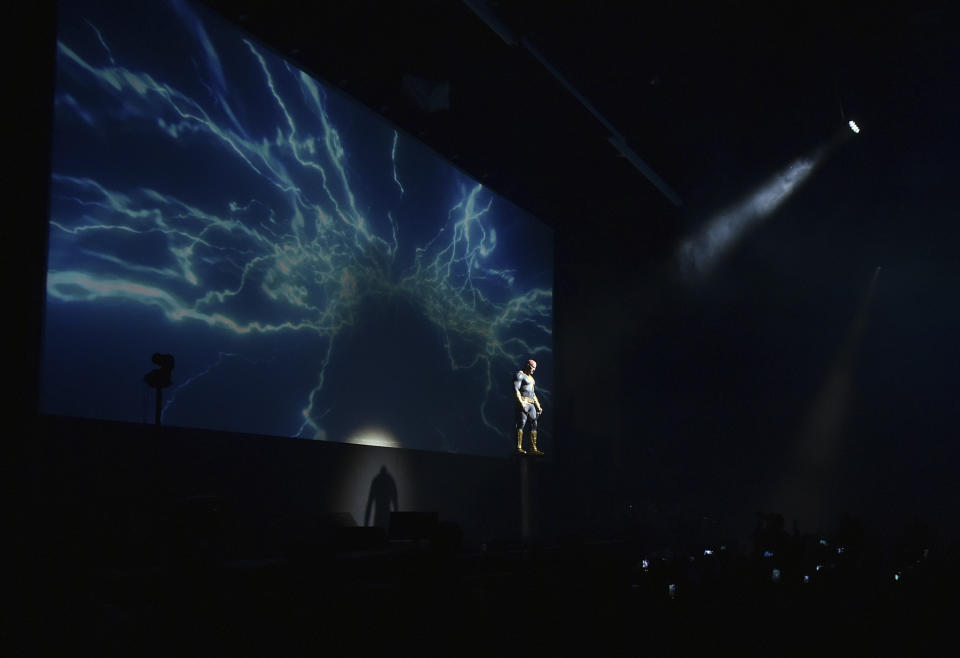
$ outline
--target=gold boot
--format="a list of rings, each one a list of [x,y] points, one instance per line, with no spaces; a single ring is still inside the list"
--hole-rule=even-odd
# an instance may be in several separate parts
[[[545,453],[539,450],[537,445],[537,441],[538,431],[531,431],[530,434],[531,444],[531,448],[530,453],[536,456],[541,456],[545,454]]]
[[[524,455],[528,452],[522,448],[523,430],[519,429],[517,432],[517,446],[516,450],[518,455]]]

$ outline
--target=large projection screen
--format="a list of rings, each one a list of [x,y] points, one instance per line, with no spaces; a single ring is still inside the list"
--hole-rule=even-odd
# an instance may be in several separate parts
[[[154,352],[174,355],[172,385],[162,390],[162,421],[164,425],[493,456],[509,454],[515,444],[512,377],[528,357],[538,360],[537,389],[549,417],[551,410],[553,237],[550,228],[476,182],[365,107],[294,66],[204,8],[181,1],[100,1],[61,3],[59,11],[41,403],[42,413],[142,423],[154,423],[155,391],[145,380]],[[540,432],[550,440],[550,422]]]

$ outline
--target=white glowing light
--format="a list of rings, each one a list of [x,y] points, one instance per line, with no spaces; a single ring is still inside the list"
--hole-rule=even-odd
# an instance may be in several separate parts
[[[754,225],[774,212],[809,176],[815,168],[818,156],[799,159],[774,176],[766,183],[737,205],[713,217],[701,231],[683,243],[678,256],[682,265],[696,272],[706,272]]]
[[[389,432],[381,428],[363,428],[353,433],[346,441],[350,444],[392,448],[401,448],[402,446],[398,440]]]
[[[848,123],[849,126],[854,133],[859,133],[860,129],[855,121],[851,120]]]

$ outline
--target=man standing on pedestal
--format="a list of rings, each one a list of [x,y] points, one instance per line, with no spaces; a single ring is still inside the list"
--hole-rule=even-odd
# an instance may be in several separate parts
[[[539,417],[542,412],[542,407],[535,394],[535,380],[532,376],[538,364],[531,358],[514,378],[514,386],[516,401],[516,419],[515,426],[517,437],[517,455],[531,454],[537,456],[545,454],[537,447],[538,421]],[[523,435],[525,428],[529,434],[531,447],[529,451],[523,449]]]

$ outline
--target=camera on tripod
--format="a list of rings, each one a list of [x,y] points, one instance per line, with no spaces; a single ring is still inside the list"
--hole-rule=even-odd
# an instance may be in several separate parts
[[[144,380],[150,387],[158,389],[169,387],[172,383],[171,376],[175,361],[173,355],[169,354],[154,353],[152,357],[152,362],[159,367],[144,375]]]

